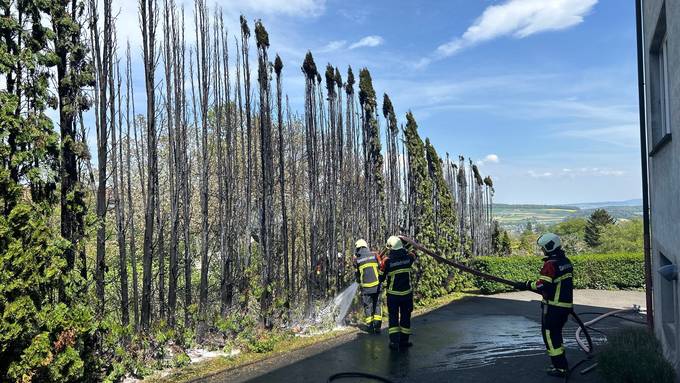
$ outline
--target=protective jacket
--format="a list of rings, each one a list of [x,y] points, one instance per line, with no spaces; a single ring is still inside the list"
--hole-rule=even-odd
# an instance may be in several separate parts
[[[357,281],[360,285],[363,294],[370,294],[378,292],[380,282],[381,274],[378,257],[367,248],[363,247],[358,252],[355,259],[356,273],[356,277]]]
[[[568,364],[565,353],[562,334],[563,328],[573,307],[573,266],[562,250],[558,249],[552,254],[544,259],[544,264],[540,272],[538,280],[526,282],[526,288],[542,295],[542,334],[547,352],[551,359],[553,368],[562,373],[566,373],[568,369]]]
[[[407,347],[410,345],[409,338],[412,333],[411,326],[411,315],[413,308],[413,292],[411,282],[411,272],[415,257],[404,248],[397,250],[391,250],[386,258],[383,259],[382,267],[384,273],[382,278],[386,278],[388,315],[389,326],[388,331],[391,344]]]
[[[558,251],[555,255],[544,258],[544,263],[537,280],[527,282],[527,288],[541,294],[543,298],[543,303],[552,306],[567,308],[572,308],[573,304],[573,268],[572,264],[562,251]]]
[[[415,258],[404,249],[390,251],[389,256],[384,259],[383,272],[387,282],[387,294],[403,296],[410,294],[412,292],[411,279],[412,266]]]

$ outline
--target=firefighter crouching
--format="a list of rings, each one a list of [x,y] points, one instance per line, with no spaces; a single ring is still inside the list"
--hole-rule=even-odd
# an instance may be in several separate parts
[[[382,308],[380,300],[380,273],[381,275],[379,260],[378,256],[369,250],[367,242],[360,238],[355,245],[355,256],[354,261],[356,268],[356,279],[361,288],[361,300],[364,311],[364,322],[367,333],[380,333],[382,321]]]
[[[386,291],[389,320],[389,347],[394,350],[409,348],[412,344],[409,340],[411,333],[411,315],[413,308],[413,292],[411,284],[411,274],[412,266],[415,260],[415,255],[406,250],[400,238],[396,236],[391,236],[387,242],[388,254],[383,260],[382,265],[383,273],[382,278],[386,279]]]
[[[536,241],[545,256],[543,265],[538,280],[516,284],[518,289],[534,291],[542,295],[542,336],[552,363],[546,373],[551,376],[564,377],[568,375],[568,366],[563,343],[562,330],[573,308],[573,265],[562,250],[560,237],[552,233],[545,233]]]

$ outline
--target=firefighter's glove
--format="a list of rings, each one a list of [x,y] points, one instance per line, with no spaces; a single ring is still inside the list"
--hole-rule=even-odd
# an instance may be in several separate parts
[[[529,290],[530,288],[526,282],[514,282],[512,286],[517,290],[522,291]]]

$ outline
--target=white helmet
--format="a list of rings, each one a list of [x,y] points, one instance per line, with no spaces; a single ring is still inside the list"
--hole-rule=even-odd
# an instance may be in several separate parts
[[[561,241],[559,236],[553,233],[545,233],[539,237],[537,241],[538,246],[546,253],[551,253],[557,249],[561,247]]]
[[[398,236],[392,236],[388,238],[387,243],[387,247],[392,250],[398,250],[403,249],[403,244],[401,240]]]
[[[355,244],[355,248],[358,249],[364,247],[368,248],[368,246],[367,242],[363,239],[358,239]]]

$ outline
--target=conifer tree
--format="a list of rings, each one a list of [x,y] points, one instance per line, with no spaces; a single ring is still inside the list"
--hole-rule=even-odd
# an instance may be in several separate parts
[[[406,128],[404,132],[408,157],[408,171],[410,179],[409,190],[410,199],[409,203],[413,205],[413,217],[412,222],[415,239],[428,248],[437,248],[439,241],[434,226],[434,215],[433,198],[434,186],[431,178],[428,173],[428,166],[425,146],[418,132],[417,123],[412,113],[408,112],[406,116],[407,120]],[[430,298],[438,296],[446,292],[445,282],[447,274],[439,263],[429,257],[421,257],[419,261],[418,271],[415,276],[418,286],[416,293],[423,298]]]
[[[607,226],[615,223],[615,221],[609,214],[605,209],[596,209],[591,215],[588,220],[585,229],[585,234],[584,238],[587,244],[591,247],[595,248],[601,245],[600,238],[600,234],[603,228]]]
[[[86,51],[80,43],[67,45],[58,51],[52,50],[53,38],[65,44],[79,38],[81,3],[73,3],[73,9],[42,2],[5,2],[1,5],[3,35],[0,40],[2,84],[0,88],[0,211],[0,291],[0,351],[0,381],[25,381],[28,376],[35,381],[83,381],[91,371],[84,361],[86,346],[91,345],[90,333],[94,332],[92,310],[82,302],[82,277],[74,270],[75,254],[83,227],[79,226],[83,207],[78,194],[82,192],[77,178],[69,178],[70,184],[63,199],[69,210],[68,238],[61,238],[54,214],[60,203],[56,190],[61,175],[77,175],[77,160],[88,153],[75,135],[75,125],[71,122],[61,134],[67,140],[70,163],[60,163],[60,154],[64,149],[46,112],[47,106],[60,109],[60,118],[75,118],[87,103],[81,96],[82,80],[89,80],[84,60]],[[48,85],[52,78],[51,68],[56,66],[60,73],[57,77],[61,90],[58,102],[50,96]],[[50,14],[53,21],[70,25],[68,33],[50,31],[47,21]],[[82,77],[72,71],[77,68],[83,69]],[[70,59],[68,68],[62,58]],[[71,98],[65,98],[67,90]]]
[[[384,214],[384,200],[385,202],[383,171],[383,160],[381,144],[380,130],[377,119],[377,104],[375,90],[374,90],[370,73],[367,68],[363,68],[360,72],[359,93],[359,100],[361,108],[362,118],[362,127],[365,140],[365,150],[366,156],[365,173],[368,180],[367,184],[370,191],[366,193],[366,197],[378,203],[367,203],[367,212],[369,219],[369,237],[371,241],[377,241],[382,240],[386,233]]]

